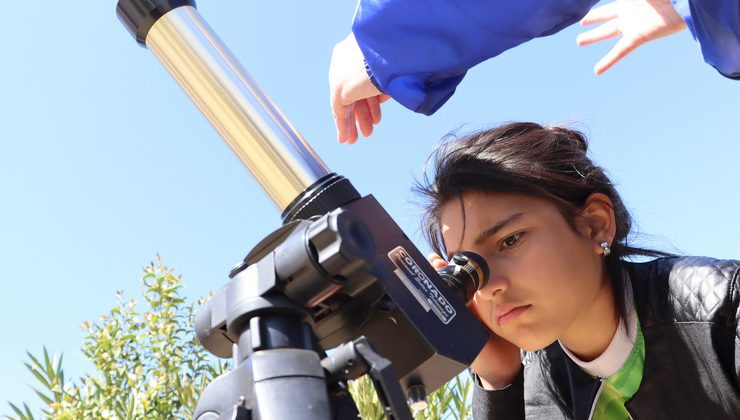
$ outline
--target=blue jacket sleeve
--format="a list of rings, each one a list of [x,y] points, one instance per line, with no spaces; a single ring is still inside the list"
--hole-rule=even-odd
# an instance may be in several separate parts
[[[704,60],[726,77],[734,79],[740,79],[740,2],[736,0],[672,0],[675,9],[683,18],[695,39],[699,42]]]
[[[353,23],[353,32],[366,60],[369,74],[377,87],[411,110],[429,115],[433,113],[449,99],[469,68],[531,39],[552,34],[580,20],[598,0],[360,0]]]

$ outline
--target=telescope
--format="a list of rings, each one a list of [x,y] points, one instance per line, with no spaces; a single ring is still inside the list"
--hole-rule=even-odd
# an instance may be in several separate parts
[[[198,12],[194,0],[118,0],[117,15],[138,43],[152,52],[202,112],[280,211],[282,225],[257,244],[232,271],[228,283],[196,312],[195,331],[205,348],[218,357],[234,359],[233,369],[210,383],[202,392],[193,417],[197,419],[357,419],[357,410],[348,395],[346,382],[369,373],[388,418],[411,419],[406,399],[413,405],[423,403],[425,396],[449,381],[471,364],[488,339],[488,333],[464,305],[488,277],[485,261],[471,252],[456,256],[449,267],[438,274],[373,196],[360,194],[346,177],[332,172],[230,52]]]

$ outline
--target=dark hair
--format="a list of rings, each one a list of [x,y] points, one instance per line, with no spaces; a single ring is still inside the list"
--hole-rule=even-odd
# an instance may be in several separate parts
[[[427,199],[423,219],[423,233],[435,251],[444,256],[446,252],[441,233],[440,214],[442,205],[452,199],[460,197],[464,191],[480,191],[500,193],[517,193],[544,199],[553,203],[575,231],[575,219],[588,197],[594,193],[603,193],[612,200],[616,223],[616,232],[611,248],[611,254],[605,258],[605,273],[614,288],[616,314],[623,319],[625,313],[624,280],[620,260],[629,255],[662,256],[669,254],[630,246],[627,242],[632,223],[631,217],[613,184],[604,171],[587,157],[588,143],[583,133],[559,126],[546,127],[530,122],[513,122],[495,128],[472,133],[459,138],[451,135],[442,141],[432,154],[429,161],[433,164],[431,179],[428,170],[422,182],[417,182],[415,189]]]

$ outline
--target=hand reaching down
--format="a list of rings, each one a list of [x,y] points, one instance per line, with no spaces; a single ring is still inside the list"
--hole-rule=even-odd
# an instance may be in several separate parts
[[[365,69],[364,58],[352,33],[346,38],[334,46],[329,72],[330,98],[331,106],[337,131],[337,140],[341,143],[347,142],[351,144],[358,139],[358,130],[365,138],[372,134],[374,125],[379,123],[381,119],[380,104],[388,100],[389,96],[382,93],[373,85]]]

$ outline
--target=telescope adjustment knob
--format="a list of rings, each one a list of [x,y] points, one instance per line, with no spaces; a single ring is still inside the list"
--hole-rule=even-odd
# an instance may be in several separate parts
[[[343,280],[349,279],[354,275],[363,271],[367,271],[372,265],[375,252],[375,244],[372,236],[365,225],[355,215],[343,209],[338,209],[323,216],[311,224],[306,232],[307,243],[320,266],[331,276]]]

